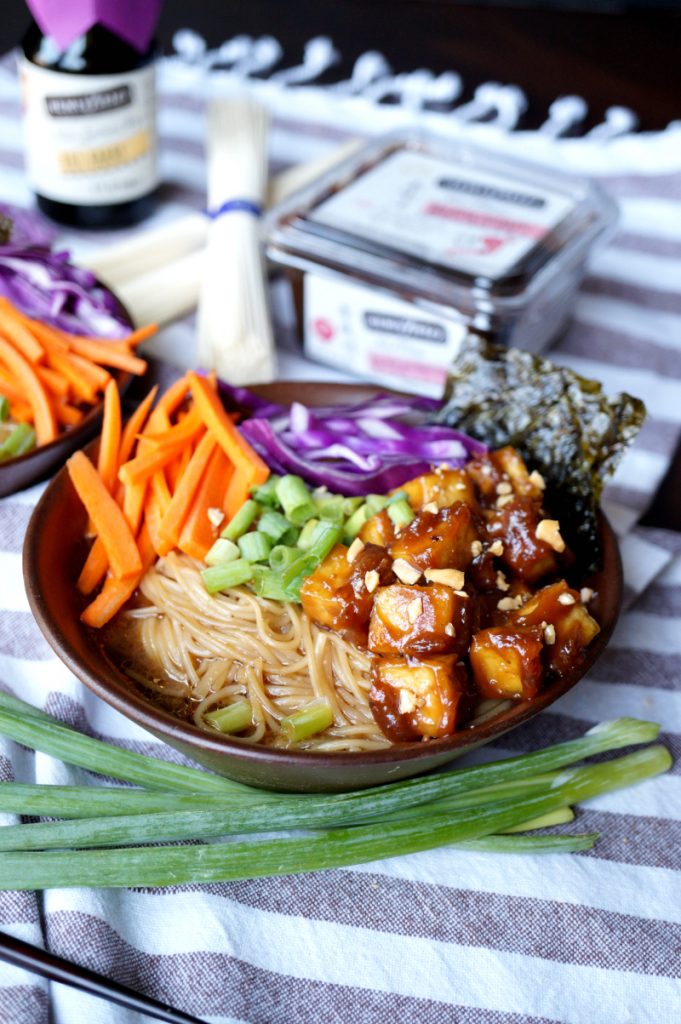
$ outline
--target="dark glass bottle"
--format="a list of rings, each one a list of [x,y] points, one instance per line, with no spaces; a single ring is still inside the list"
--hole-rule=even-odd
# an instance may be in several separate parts
[[[157,190],[154,76],[155,43],[143,54],[101,25],[96,25],[61,52],[33,21],[24,38],[22,70],[26,130],[27,173],[39,207],[49,217],[64,224],[84,228],[110,228],[135,224],[153,212]]]

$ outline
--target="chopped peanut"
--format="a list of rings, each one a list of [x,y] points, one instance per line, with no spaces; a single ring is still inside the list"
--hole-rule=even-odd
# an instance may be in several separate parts
[[[354,562],[357,557],[363,550],[365,546],[364,542],[358,537],[354,539],[347,552],[347,561],[350,563]]]
[[[547,645],[551,645],[555,643],[556,637],[556,633],[555,628],[553,624],[548,624],[544,626],[544,640]]]
[[[585,587],[580,590],[580,599],[584,604],[588,603],[594,597],[594,592],[591,588]]]
[[[483,546],[481,540],[474,540],[471,545],[471,553],[474,558],[480,555],[483,550]]]
[[[499,540],[495,540],[489,547],[489,553],[493,555],[498,557],[502,556],[504,552],[504,548],[502,542]]]
[[[416,584],[421,577],[421,572],[412,565],[405,559],[398,558],[393,561],[392,566],[393,571],[401,582],[407,584]]]
[[[379,573],[375,570],[368,570],[364,577],[364,583],[366,588],[369,593],[373,593],[376,589],[380,581]]]
[[[438,513],[439,509],[437,502],[431,501],[423,506],[423,511],[433,513]]]
[[[575,603],[575,598],[569,593],[561,593],[557,599],[559,604],[567,606]]]
[[[513,490],[512,485],[507,481],[502,481],[496,485],[496,493],[499,495],[508,495],[512,494]]]
[[[559,524],[558,520],[543,519],[537,524],[535,535],[537,539],[546,543],[556,551],[560,553],[565,550],[565,543],[560,533]]]
[[[463,588],[465,580],[465,575],[463,571],[452,569],[426,569],[424,574],[427,581],[439,583],[451,587],[454,591],[459,591]]]
[[[411,601],[407,607],[407,617],[411,623],[415,623],[419,617],[423,612],[423,603],[420,597],[416,597],[413,601]]]
[[[207,516],[212,526],[216,528],[219,528],[225,518],[225,514],[222,509],[215,507],[207,508]]]
[[[499,571],[496,576],[496,584],[498,589],[502,591],[507,591],[510,586],[503,572]]]
[[[453,637],[457,634],[453,623],[447,623],[445,627],[445,632],[448,636]]]
[[[536,469],[529,474],[529,481],[539,490],[543,491],[546,485],[543,476]]]

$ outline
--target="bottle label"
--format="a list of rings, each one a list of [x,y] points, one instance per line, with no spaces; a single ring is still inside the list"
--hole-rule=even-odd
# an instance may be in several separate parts
[[[425,154],[401,151],[391,155],[326,200],[310,215],[313,220],[445,267],[495,279],[504,275],[567,215],[574,205],[574,200],[559,192],[528,185],[502,175],[450,163]]]
[[[63,73],[40,67],[23,58],[20,63],[24,110],[27,177],[34,191],[50,199],[75,205],[111,205],[126,202],[148,194],[157,185],[155,111],[155,73],[153,64],[138,70],[115,75],[87,75]]]
[[[449,367],[468,330],[463,322],[443,316],[439,317],[409,302],[369,287],[329,275],[320,275],[308,272],[304,278],[304,344],[306,354],[311,358],[386,386],[439,398],[443,393]]]

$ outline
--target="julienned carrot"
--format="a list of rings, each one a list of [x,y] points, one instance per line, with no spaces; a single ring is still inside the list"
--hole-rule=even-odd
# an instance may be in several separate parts
[[[54,395],[63,398],[67,398],[70,392],[70,385],[59,373],[47,366],[37,365],[34,368],[37,375],[46,388]]]
[[[270,474],[269,468],[240,433],[226,412],[218,395],[209,382],[190,370],[188,377],[195,404],[206,426],[213,434],[227,456],[234,465],[237,471],[242,470],[250,472],[253,485],[263,483]]]
[[[97,390],[104,390],[108,383],[113,378],[107,370],[91,361],[71,351],[68,356],[69,360]]]
[[[151,490],[155,497],[162,515],[164,515],[170,506],[172,498],[164,470],[160,469],[153,474],[150,482]]]
[[[235,467],[226,489],[224,499],[223,506],[222,506],[228,520],[232,519],[250,495],[250,491],[254,483],[253,479],[249,472]]]
[[[203,428],[203,420],[197,408],[193,406],[184,418],[176,424],[168,427],[161,432],[153,430],[151,422],[144,434],[144,440],[149,442],[153,448],[173,445],[180,440],[186,444],[192,441],[198,430]],[[144,450],[153,450],[149,448]]]
[[[143,526],[138,539],[138,556],[140,560],[140,569],[137,575],[125,580],[120,580],[111,575],[107,578],[100,593],[81,615],[81,621],[94,628],[101,628],[117,613],[135,592],[144,574],[154,561],[156,554],[150,541],[148,530]]]
[[[220,447],[216,446],[196,494],[180,535],[178,546],[184,553],[202,562],[210,548],[219,535],[221,523],[213,524],[209,515],[209,510],[214,510],[219,512],[222,508],[225,492],[233,467]]]
[[[117,479],[121,438],[121,410],[120,399],[116,381],[110,380],[106,387],[104,398],[104,410],[97,465],[100,476],[109,493],[113,494]]]
[[[80,368],[75,367],[68,354],[55,350],[47,352],[47,361],[49,366],[60,373],[69,383],[76,397],[89,404],[93,404],[97,401],[98,389],[83,373]]]
[[[5,338],[0,337],[0,359],[17,381],[33,411],[34,422],[38,445],[48,443],[57,436],[57,427],[55,413],[47,391],[30,364]]]
[[[62,333],[55,328],[39,321],[24,317],[24,321],[31,332],[37,339],[46,351],[52,351],[56,350],[65,353],[69,351],[69,346]]]
[[[19,402],[25,402],[25,392],[17,384],[10,375],[3,373],[0,369],[0,393],[10,401]]]
[[[77,587],[80,592],[86,595],[92,593],[101,582],[106,574],[109,563],[105,547],[100,537],[96,537],[91,546],[77,582]]]
[[[16,314],[16,312],[7,299],[0,297],[0,331],[31,364],[36,364],[44,359],[44,348],[27,327]]]
[[[34,420],[33,411],[30,405],[28,405],[24,400],[18,400],[10,402],[10,415],[12,420],[19,422],[25,422],[32,423]]]
[[[119,478],[127,487],[147,481],[157,469],[162,469],[180,453],[185,445],[204,430],[200,424],[194,428],[193,434],[188,437],[180,437],[172,443],[155,445],[153,449],[129,461],[119,468]]]
[[[78,408],[59,396],[55,396],[54,401],[54,407],[55,413],[58,423],[63,426],[72,427],[77,425],[84,419],[84,412]]]
[[[185,399],[189,391],[189,383],[186,375],[174,382],[165,392],[160,398],[156,407],[150,417],[148,426],[150,431],[154,431],[159,429],[163,429],[161,413],[167,417],[171,417]]]
[[[126,371],[135,375],[142,375],[146,370],[147,365],[144,360],[130,352],[126,348],[115,343],[99,342],[70,335],[69,346],[72,352],[96,365],[109,366]]]
[[[161,536],[160,529],[163,516],[162,510],[155,494],[152,492],[147,499],[144,512],[144,524],[148,531],[151,543],[155,552],[158,557],[164,557],[171,549],[173,545]]]
[[[111,344],[122,347],[134,347],[143,342],[158,332],[158,324],[152,323],[134,330],[124,337],[111,341],[108,339],[92,335],[77,335],[65,332],[65,336],[69,342],[85,340],[97,344],[103,344],[107,345]]]
[[[170,504],[163,517],[160,527],[161,537],[173,547],[177,546],[182,527],[189,513],[191,504],[217,443],[212,434],[207,431],[198,444],[189,462],[185,471],[179,480]]]
[[[193,453],[193,449],[188,446],[182,450],[180,455],[167,466],[165,472],[171,492],[173,494],[181,478],[185,471]]]
[[[123,431],[119,454],[119,465],[127,462],[132,452],[137,436],[142,430],[158,391],[158,385],[155,385],[134,411],[127,422]]]
[[[74,487],[105,547],[113,575],[120,580],[128,579],[141,572],[141,561],[139,552],[130,528],[120,508],[112,496],[107,490],[98,472],[83,452],[76,452],[67,462],[68,472]]]
[[[147,478],[139,483],[132,485],[125,485],[123,503],[123,513],[125,518],[133,533],[136,534],[140,527],[142,520],[147,492]]]

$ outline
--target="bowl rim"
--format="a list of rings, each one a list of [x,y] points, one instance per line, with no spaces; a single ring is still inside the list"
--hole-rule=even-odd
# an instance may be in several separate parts
[[[31,516],[25,537],[22,562],[25,588],[31,610],[44,636],[57,655],[77,678],[97,696],[138,725],[173,745],[178,744],[214,755],[227,755],[249,763],[301,767],[306,764],[330,767],[397,765],[434,755],[455,755],[459,748],[470,749],[493,739],[533,718],[556,701],[580,681],[604,650],[619,618],[623,593],[623,577],[620,551],[614,531],[602,510],[598,509],[598,526],[603,555],[603,572],[606,566],[613,575],[614,597],[608,602],[613,608],[612,615],[586,650],[585,658],[576,669],[554,682],[532,699],[513,703],[507,709],[477,725],[438,739],[397,743],[377,750],[337,753],[274,747],[249,743],[216,732],[215,736],[190,722],[179,718],[143,696],[99,644],[106,675],[96,674],[83,664],[52,618],[40,585],[37,569],[37,553],[45,518],[57,514],[66,488],[70,486],[66,468],[62,467],[45,489]],[[368,394],[389,390],[359,383],[333,385],[342,393]],[[286,381],[273,386],[289,385],[294,390],[332,386],[332,382]],[[262,385],[252,389],[267,398],[271,385]],[[95,438],[85,450],[93,450],[98,442]],[[94,633],[82,624],[79,628],[90,634]],[[582,585],[588,585],[588,574]]]

